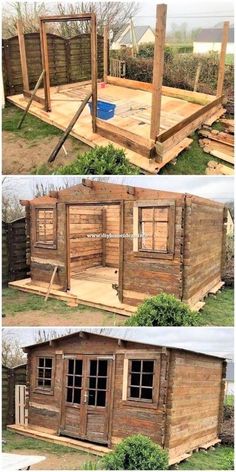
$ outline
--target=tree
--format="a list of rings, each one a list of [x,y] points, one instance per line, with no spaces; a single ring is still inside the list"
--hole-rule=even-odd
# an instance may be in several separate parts
[[[25,211],[24,209],[19,202],[19,200],[18,196],[14,193],[13,189],[14,185],[13,179],[7,178],[5,177],[2,181],[2,219],[3,221],[8,223],[25,216]]]
[[[2,364],[7,367],[12,368],[13,368],[26,362],[26,356],[23,351],[17,338],[14,337],[13,333],[12,333],[8,330],[3,330],[2,335]]]
[[[36,344],[49,341],[57,338],[63,336],[70,334],[74,331],[70,329],[66,329],[66,330],[62,332],[63,331],[52,330],[48,329],[48,330],[43,329],[39,329],[35,335],[34,338]]]
[[[139,9],[139,4],[135,2],[130,2],[126,3],[120,2],[107,1],[105,2],[86,2],[64,3],[57,3],[57,12],[60,14],[70,14],[70,15],[88,12],[92,12],[96,13],[97,19],[97,26],[98,34],[103,34],[103,28],[104,24],[108,24],[112,40],[117,33],[128,23],[129,19],[137,13]],[[69,22],[67,23],[61,23],[59,26],[61,34],[66,37],[76,35],[80,33],[88,33],[90,30],[90,26],[88,22]]]
[[[49,10],[45,3],[43,2],[38,3],[38,2],[31,3],[27,2],[16,1],[9,5],[3,9],[2,20],[2,32],[3,38],[14,36],[17,34],[17,30],[16,23],[19,18],[22,21],[25,34],[39,31],[39,16],[45,15],[49,13]]]

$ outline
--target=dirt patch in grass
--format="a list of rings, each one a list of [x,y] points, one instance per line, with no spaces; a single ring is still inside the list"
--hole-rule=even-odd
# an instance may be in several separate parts
[[[3,173],[7,175],[10,174],[31,174],[38,171],[37,169],[48,165],[47,161],[59,138],[54,136],[49,136],[36,140],[29,141],[27,139],[16,136],[16,133],[5,131],[4,130],[2,135],[3,145]],[[50,172],[52,172],[60,166],[69,164],[73,162],[78,153],[84,153],[90,148],[82,143],[76,142],[72,138],[68,138],[65,144],[67,155],[65,153],[63,149],[61,149],[54,163],[50,164]]]
[[[84,463],[88,461],[91,462],[97,462],[97,457],[93,455],[86,455],[86,457],[83,453],[77,452],[69,452],[58,455],[59,454],[50,453],[46,452],[45,454],[41,453],[36,449],[32,450],[24,449],[20,451],[16,451],[17,454],[26,455],[43,455],[47,458],[39,463],[31,466],[29,470],[83,470]]]

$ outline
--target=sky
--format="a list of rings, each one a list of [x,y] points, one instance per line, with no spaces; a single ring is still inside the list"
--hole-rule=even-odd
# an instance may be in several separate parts
[[[205,327],[183,328],[166,327],[154,328],[124,328],[84,328],[86,331],[100,333],[106,334],[112,336],[132,340],[142,341],[147,343],[181,348],[232,359],[233,357],[233,340],[234,334],[232,328],[226,328],[222,327],[218,328]],[[4,328],[3,335],[13,338],[17,338],[21,346],[31,345],[35,343],[35,338],[39,328]],[[57,331],[59,335],[68,334],[68,328],[49,328],[43,330],[47,332]],[[83,328],[76,329],[72,328],[70,332],[78,331]]]
[[[228,202],[233,200],[233,177],[227,176],[170,176],[117,176],[105,177],[106,181],[113,183],[130,185],[148,188],[178,192],[183,193],[189,193],[222,202]],[[55,187],[65,186],[65,184],[74,185],[81,182],[81,177],[49,176],[8,176],[3,179],[3,193],[13,195],[20,199],[33,199],[36,184],[44,183],[47,186],[53,183]]]
[[[233,1],[213,0],[166,0],[162,3],[167,3],[167,31],[169,31],[173,22],[179,25],[185,22],[188,24],[188,28],[213,27],[218,23],[226,20],[233,21]],[[149,25],[154,27],[155,23],[155,11],[158,0],[147,0],[138,2],[140,6],[139,10],[134,18],[134,24],[139,25]],[[3,7],[10,10],[12,2],[4,0],[2,1]],[[73,0],[67,1],[63,0],[59,3],[77,3]],[[44,2],[53,5],[58,3],[58,1],[52,0],[49,2]],[[27,3],[33,4],[32,1]]]

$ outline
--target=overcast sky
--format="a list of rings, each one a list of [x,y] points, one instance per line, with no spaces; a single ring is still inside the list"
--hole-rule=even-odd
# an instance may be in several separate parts
[[[213,27],[217,24],[226,20],[233,22],[233,1],[213,0],[164,0],[168,7],[167,14],[167,30],[170,30],[173,23],[180,25],[185,21],[190,29],[198,27]],[[153,27],[155,24],[155,16],[157,0],[148,0],[139,2],[140,8],[137,14],[134,18],[134,23],[137,25],[149,25]],[[74,0],[64,1],[57,1],[51,0],[45,4],[50,4],[53,9],[53,5],[59,3],[78,3]],[[12,2],[3,0],[3,5],[5,9],[10,10],[11,8]],[[22,2],[23,3],[28,3],[33,4],[33,2]]]
[[[125,184],[147,188],[171,191],[183,193],[189,193],[223,202],[229,201],[233,201],[233,177],[227,176],[169,176],[112,176],[105,179],[112,183]],[[74,185],[81,182],[81,177],[49,176],[9,176],[3,179],[3,192],[12,194],[21,199],[29,199],[33,198],[36,184],[42,183],[47,186],[53,183],[55,187],[63,186],[67,183]]]
[[[233,358],[233,337],[234,333],[232,328],[210,328],[212,327],[176,328],[172,327],[166,328],[163,327],[159,328],[83,328],[87,331],[93,331],[109,335],[120,338],[139,341],[157,345],[172,346],[228,358],[229,359]],[[4,334],[12,338],[17,338],[22,346],[30,345],[35,343],[35,338],[39,328],[5,328],[3,331]],[[56,331],[61,335],[68,333],[68,328],[50,328]],[[70,332],[79,331],[79,329],[72,328]],[[43,331],[50,332],[49,328]]]

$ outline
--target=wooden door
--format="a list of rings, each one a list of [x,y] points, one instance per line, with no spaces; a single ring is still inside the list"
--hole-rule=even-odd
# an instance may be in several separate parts
[[[64,371],[62,415],[60,432],[69,436],[101,443],[107,443],[108,441],[110,410],[111,412],[111,389],[112,367],[112,356],[96,356],[84,355],[65,358]]]

